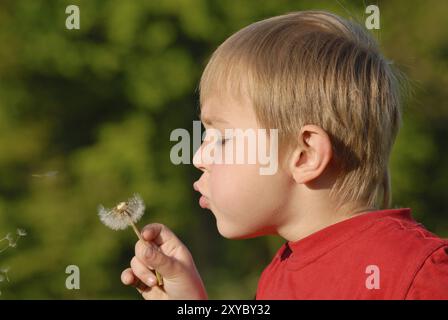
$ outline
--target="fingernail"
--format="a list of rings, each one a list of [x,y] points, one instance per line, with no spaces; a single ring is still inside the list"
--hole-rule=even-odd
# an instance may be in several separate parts
[[[153,285],[155,284],[155,279],[151,277],[148,279],[148,285],[152,286]]]

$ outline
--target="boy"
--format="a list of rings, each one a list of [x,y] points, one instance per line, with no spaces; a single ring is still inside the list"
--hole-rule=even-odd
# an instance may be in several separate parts
[[[254,23],[234,34],[215,51],[202,76],[200,86],[201,119],[207,131],[213,130],[222,133],[231,127],[245,130],[278,129],[278,168],[274,174],[260,175],[260,163],[229,164],[213,161],[214,155],[233,153],[232,135],[213,144],[213,152],[207,156],[205,150],[212,144],[207,137],[194,156],[194,165],[204,173],[194,184],[194,190],[201,192],[200,206],[211,210],[215,216],[220,234],[229,239],[247,238],[275,233],[287,240],[259,278],[256,299],[448,299],[448,242],[430,233],[412,219],[410,209],[379,209],[380,199],[384,208],[389,207],[389,187],[388,160],[400,123],[399,79],[390,64],[380,53],[375,41],[359,26],[329,13],[316,11],[304,11],[275,17]],[[207,295],[190,253],[177,237],[163,224],[149,224],[141,233],[151,247],[139,240],[130,267],[121,274],[123,283],[136,286],[145,299],[206,299]],[[155,268],[165,278],[163,287],[156,285]],[[266,134],[267,141],[275,136]]]

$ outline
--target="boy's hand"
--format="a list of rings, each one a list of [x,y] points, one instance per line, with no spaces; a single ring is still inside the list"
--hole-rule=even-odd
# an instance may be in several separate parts
[[[135,255],[131,261],[131,267],[123,271],[121,277],[122,282],[126,285],[131,285],[135,286],[145,299],[207,299],[207,294],[190,252],[184,244],[177,238],[173,232],[163,225],[158,223],[146,225],[142,231],[142,236],[145,242],[137,241],[135,248]],[[157,286],[157,280],[154,270],[155,268],[163,278],[163,287]]]

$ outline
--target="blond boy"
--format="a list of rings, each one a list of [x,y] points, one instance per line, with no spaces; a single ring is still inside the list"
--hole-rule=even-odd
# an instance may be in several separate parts
[[[200,84],[201,119],[206,129],[222,132],[228,129],[278,129],[278,169],[271,175],[260,175],[260,163],[251,164],[217,163],[208,157],[200,157],[208,144],[215,143],[215,152],[226,153],[231,151],[227,144],[234,137],[225,137],[216,142],[205,139],[194,158],[194,165],[204,173],[193,187],[201,194],[200,205],[214,213],[219,233],[230,240],[275,234],[287,240],[259,278],[256,299],[420,299],[433,298],[448,299],[448,242],[433,235],[412,219],[410,208],[390,209],[389,156],[400,125],[400,99],[398,74],[381,54],[376,43],[362,27],[327,12],[305,11],[290,13],[254,23],[232,35],[215,51],[202,76]],[[149,224],[142,232],[143,238],[157,246],[149,247],[141,241],[137,242],[131,266],[122,273],[122,283],[137,286],[145,299],[207,299],[207,294],[188,249],[165,225]],[[153,268],[164,276],[164,287],[157,286]],[[266,130],[266,140],[273,139]]]

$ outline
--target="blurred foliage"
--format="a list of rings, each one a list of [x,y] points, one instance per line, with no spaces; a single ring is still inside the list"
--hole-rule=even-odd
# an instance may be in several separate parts
[[[175,128],[192,129],[192,120],[197,120],[198,97],[197,86],[200,75],[212,51],[232,33],[254,21],[295,10],[323,9],[364,22],[365,1],[207,0],[120,1],[116,0],[53,1],[47,0],[1,0],[0,6],[0,238],[19,227],[29,232],[15,250],[7,250],[0,255],[0,266],[10,266],[9,282],[1,284],[2,298],[78,299],[101,298],[132,299],[140,297],[135,290],[121,285],[120,274],[132,258],[135,235],[129,230],[115,233],[100,224],[95,211],[99,203],[110,206],[138,191],[145,200],[148,209],[140,225],[156,221],[169,225],[190,248],[206,284],[210,298],[254,298],[259,275],[283,241],[276,237],[228,241],[218,234],[212,214],[199,208],[192,184],[201,174],[192,166],[175,166],[169,160],[169,133]],[[404,123],[391,160],[394,206],[412,207],[414,216],[439,235],[448,237],[448,153],[447,148],[448,124],[448,31],[446,27],[447,1],[380,1],[381,29],[374,32],[387,56],[412,79],[413,94],[406,99],[404,107]],[[81,12],[81,30],[65,29],[65,7],[70,4],[79,5]],[[81,290],[67,290],[65,268],[71,264],[79,265],[81,272]]]

